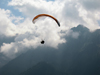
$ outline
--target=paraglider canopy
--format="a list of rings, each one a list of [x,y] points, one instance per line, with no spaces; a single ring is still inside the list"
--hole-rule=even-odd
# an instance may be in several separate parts
[[[60,27],[60,24],[58,20],[54,17],[50,15],[46,14],[40,14],[36,16],[35,16],[32,21],[34,23],[36,22],[34,21],[40,17],[46,16],[51,18],[55,20],[59,27]]]

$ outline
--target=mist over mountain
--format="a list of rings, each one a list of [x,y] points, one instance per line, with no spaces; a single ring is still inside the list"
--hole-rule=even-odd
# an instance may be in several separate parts
[[[1,53],[0,54],[0,68],[10,61],[10,59]]]
[[[9,43],[14,42],[15,36],[11,37],[8,36],[8,37],[4,35],[0,35],[0,47],[5,41],[5,43]]]
[[[67,42],[58,46],[58,49],[56,49],[48,47],[39,47],[35,49],[36,50],[31,49],[24,53],[12,60],[1,68],[0,71],[0,75],[28,75],[29,73],[31,74],[40,75],[39,72],[41,72],[42,68],[44,68],[43,70],[47,69],[46,70],[47,74],[49,75],[48,70],[49,68],[50,73],[53,73],[50,75],[61,75],[56,73],[58,73],[58,72],[65,75],[100,75],[100,29],[97,30],[93,32],[90,32],[89,29],[81,25],[78,25],[78,26],[71,29],[74,33],[75,32],[79,33],[79,36],[77,38],[73,38],[73,36],[65,36]],[[44,70],[43,73],[44,75],[46,74]],[[41,65],[41,62],[45,62],[43,63]]]
[[[4,42],[6,43],[10,43],[14,41],[15,37],[6,37],[3,35],[1,35],[0,38],[0,46],[2,46]],[[10,61],[11,59],[6,56],[2,53],[0,53],[0,68]]]

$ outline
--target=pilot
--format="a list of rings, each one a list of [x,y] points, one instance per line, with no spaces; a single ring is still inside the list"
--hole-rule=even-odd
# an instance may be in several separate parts
[[[46,42],[43,40],[42,39],[41,44],[44,44]]]

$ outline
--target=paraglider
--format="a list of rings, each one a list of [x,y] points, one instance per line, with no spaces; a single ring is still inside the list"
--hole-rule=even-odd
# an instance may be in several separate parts
[[[38,19],[40,17],[44,17],[44,16],[52,18],[54,20],[55,20],[59,27],[60,27],[60,24],[58,20],[54,17],[50,15],[46,14],[40,14],[36,16],[35,16],[32,21],[34,24],[37,18]],[[42,39],[41,44],[44,44],[46,42],[43,40]]]

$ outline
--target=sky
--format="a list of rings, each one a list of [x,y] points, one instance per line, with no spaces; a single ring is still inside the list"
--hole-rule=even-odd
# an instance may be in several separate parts
[[[78,39],[79,34],[80,36],[79,32],[74,32],[71,30],[70,29],[79,25],[79,24],[84,25],[84,26],[89,28],[91,33],[97,29],[100,29],[100,0],[0,0],[0,40],[4,41],[1,43],[0,44],[0,53],[2,53],[6,55],[7,57],[11,58],[15,58],[18,53],[22,53],[27,49],[33,48],[34,49],[41,46],[41,47],[43,46],[52,47],[57,49],[59,44],[66,43],[67,43],[67,40],[63,37],[67,36],[71,36],[75,39]],[[57,25],[55,21],[50,18],[47,17],[38,19],[35,24],[32,23],[32,19],[39,14],[48,14],[53,16],[60,22],[61,26],[59,28]],[[42,39],[46,41],[44,45],[41,45],[40,42]],[[10,38],[15,38],[11,40],[8,39]],[[5,41],[7,41],[10,41],[8,42]]]

